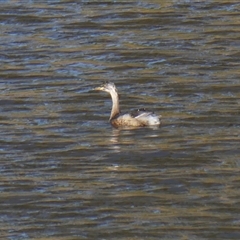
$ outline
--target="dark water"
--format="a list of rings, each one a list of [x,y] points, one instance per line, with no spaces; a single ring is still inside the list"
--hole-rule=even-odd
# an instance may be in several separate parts
[[[2,1],[0,13],[0,91],[0,132],[0,234],[2,239],[152,239],[240,239],[240,152],[239,148],[240,120],[240,68],[239,1],[101,1],[64,1]],[[91,90],[106,80],[114,81],[121,94],[122,112],[141,107],[151,108],[163,117],[160,129],[115,130],[108,123],[111,106],[110,96]]]

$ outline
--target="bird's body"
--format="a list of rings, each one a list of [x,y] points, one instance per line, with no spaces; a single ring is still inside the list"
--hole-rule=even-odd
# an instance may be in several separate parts
[[[120,114],[119,103],[119,96],[116,88],[114,84],[115,83],[107,83],[95,89],[110,93],[112,100],[112,108],[110,118],[109,120],[112,125],[113,126],[117,128],[122,127],[139,127],[152,126],[156,126],[160,125],[160,117],[156,115],[152,112],[147,111],[144,109],[139,109],[131,113],[122,115]]]

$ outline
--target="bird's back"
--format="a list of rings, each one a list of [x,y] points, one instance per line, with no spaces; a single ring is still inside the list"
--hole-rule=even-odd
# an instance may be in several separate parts
[[[139,109],[135,111],[128,114],[121,115],[116,118],[111,120],[111,124],[115,127],[138,127],[151,126],[155,126],[160,125],[160,120],[159,116],[158,116],[152,112],[147,111],[144,109]]]

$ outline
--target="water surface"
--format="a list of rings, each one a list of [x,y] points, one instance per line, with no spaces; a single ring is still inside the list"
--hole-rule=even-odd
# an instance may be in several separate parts
[[[20,239],[240,239],[240,215],[239,206],[240,168],[239,133],[240,111],[239,30],[240,18],[238,1],[135,1],[131,2],[103,1],[83,1],[79,3],[67,0],[58,2],[53,1],[37,2],[5,1],[1,3],[0,22],[0,87],[1,91],[0,106],[0,151],[1,155],[0,166],[0,230],[2,238],[14,240]],[[118,130],[111,127],[108,122],[111,106],[110,96],[92,90],[106,80],[115,82],[121,95],[121,106],[123,113],[139,107],[150,108],[162,116],[162,125],[159,129],[146,128],[131,130]]]

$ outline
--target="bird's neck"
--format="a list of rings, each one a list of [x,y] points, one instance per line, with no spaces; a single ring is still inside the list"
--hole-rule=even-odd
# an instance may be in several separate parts
[[[114,92],[109,93],[111,94],[112,102],[112,108],[111,113],[109,121],[110,119],[110,121],[120,113],[119,104],[119,98],[118,93],[114,91]]]

